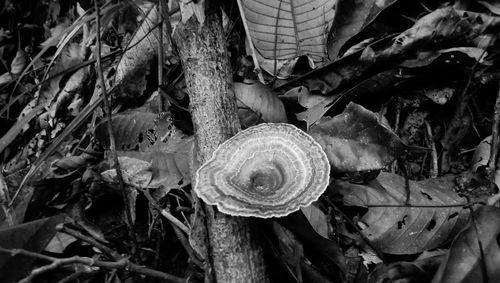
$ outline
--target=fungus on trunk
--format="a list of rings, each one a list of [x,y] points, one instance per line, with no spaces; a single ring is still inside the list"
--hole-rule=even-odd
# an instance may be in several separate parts
[[[221,212],[235,216],[250,216],[262,218],[279,217],[285,216],[311,204],[324,192],[329,183],[330,165],[326,155],[319,144],[309,135],[292,125],[281,123],[265,123],[244,130],[223,143],[216,150],[211,158],[197,170],[194,190],[199,197],[209,204],[216,205]]]

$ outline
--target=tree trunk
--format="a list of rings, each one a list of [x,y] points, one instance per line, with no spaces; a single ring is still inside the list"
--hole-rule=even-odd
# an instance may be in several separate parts
[[[205,11],[205,22],[201,26],[195,16],[178,25],[174,37],[184,69],[184,74],[190,99],[190,110],[194,126],[197,152],[197,159],[201,165],[210,158],[214,150],[223,142],[235,134],[241,129],[237,114],[236,102],[232,88],[232,74],[224,39],[219,7]],[[233,217],[220,213],[210,206],[205,206],[208,244],[205,260],[211,262],[216,282],[264,282],[268,281],[265,273],[262,249],[250,231],[250,218]],[[206,269],[207,274],[211,273]]]

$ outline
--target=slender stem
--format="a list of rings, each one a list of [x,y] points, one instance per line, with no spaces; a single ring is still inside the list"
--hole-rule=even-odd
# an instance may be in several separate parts
[[[494,173],[496,169],[496,161],[498,153],[499,143],[499,137],[500,115],[500,81],[499,83],[499,88],[494,108],[494,112],[492,130],[492,139],[490,151],[490,157],[488,161],[488,172],[492,181],[494,181]]]
[[[164,60],[163,37],[163,24],[160,23],[168,19],[163,19],[163,5],[162,0],[158,0],[157,8],[158,10],[157,16],[158,24],[158,52],[158,84],[157,89],[158,93],[157,93],[159,100],[159,110],[158,108],[159,113],[165,112],[164,105],[163,97],[161,94],[161,89],[160,87],[163,83],[163,66]]]
[[[184,225],[181,221],[176,218],[169,212],[165,209],[161,209],[160,212],[160,213],[174,225],[177,227],[187,235],[189,235],[189,230],[186,225]]]
[[[365,205],[361,205],[359,206],[366,207],[375,207],[373,208],[380,207],[392,207],[397,208],[395,207],[402,208],[440,208],[461,207],[467,207],[472,206],[476,204],[481,204],[481,202],[467,202],[469,203],[464,203],[445,205],[415,205],[410,203],[406,204],[383,204]]]
[[[437,177],[439,173],[438,162],[438,157],[436,147],[434,141],[432,130],[431,126],[430,125],[426,120],[425,124],[427,132],[428,145],[431,149],[431,165],[430,176],[431,178],[435,178]]]
[[[0,205],[3,212],[5,216],[5,220],[7,224],[7,226],[11,227],[15,225],[15,221],[16,217],[15,215],[15,211],[11,209],[8,205],[8,204],[10,200],[8,188],[7,184],[4,178],[3,174],[0,174]]]
[[[481,241],[481,236],[479,232],[478,225],[476,217],[472,208],[471,209],[471,226],[473,227],[476,240],[477,240],[478,247],[480,254],[480,259],[479,263],[483,280],[481,281],[484,283],[488,283],[489,279],[488,272],[485,259],[485,254],[482,242]]]
[[[125,211],[126,218],[129,226],[132,227],[133,223],[131,212],[130,205],[123,179],[121,168],[116,151],[116,142],[113,134],[112,125],[112,107],[108,95],[106,88],[105,81],[103,73],[101,57],[101,48],[100,25],[100,19],[101,21],[99,5],[97,0],[94,0],[94,3],[96,11],[96,28],[97,32],[96,36],[97,40],[96,53],[97,72],[98,74],[101,87],[102,94],[104,98],[104,105],[106,109],[107,127],[108,134],[110,142],[110,150],[111,158],[113,159],[118,180],[119,184],[119,190],[121,191],[124,203]],[[129,233],[134,243],[135,243],[135,237],[133,229],[129,229]]]
[[[165,209],[162,209],[158,204],[152,197],[147,190],[143,190],[144,195],[148,200],[150,205],[156,209],[168,220],[172,227],[177,237],[183,246],[193,262],[197,265],[202,267],[203,263],[196,251],[193,249],[187,239],[186,235],[189,235],[190,231],[186,225],[176,218]]]
[[[257,53],[254,46],[251,36],[249,28],[247,23],[244,9],[241,0],[237,0],[238,7],[240,12],[241,18],[245,31],[248,43],[248,47],[249,46],[252,53],[252,56],[255,68],[254,69],[257,73],[259,81],[264,84],[266,83],[262,74],[262,71],[258,62]]]
[[[73,119],[63,132],[62,134],[57,137],[35,162],[30,168],[28,172],[24,177],[15,194],[9,204],[9,207],[11,207],[19,194],[23,189],[25,185],[39,168],[43,161],[47,159],[57,148],[63,140],[69,136],[73,129],[80,125],[83,121],[87,119],[92,112],[99,106],[102,101],[104,96],[99,96],[96,101],[92,101],[82,110],[78,116]],[[57,74],[36,85],[31,87],[12,100],[15,101],[36,87],[49,80],[56,77],[61,74]],[[150,32],[155,29],[156,25],[155,25],[135,44],[127,47],[123,52],[124,53],[132,48],[149,35]],[[110,56],[114,55],[114,51],[101,58],[101,63],[106,58],[110,58]],[[11,106],[10,102],[9,104],[0,110],[0,116],[3,110]],[[118,86],[116,84],[110,89],[109,94]],[[97,60],[93,60],[86,62],[89,64],[93,64]],[[74,69],[72,67],[63,72],[69,72]],[[83,65],[79,65],[79,67],[84,67]]]
[[[80,232],[67,227],[63,225],[56,227],[59,231],[63,232],[76,238],[84,241],[97,248],[104,253],[114,260],[118,260],[123,258],[119,253],[102,244],[98,242],[93,238],[85,235]]]
[[[96,260],[92,258],[86,257],[75,256],[67,258],[57,258],[21,249],[7,249],[0,246],[0,253],[7,253],[14,256],[19,254],[43,260],[50,262],[50,264],[42,266],[33,270],[30,274],[19,282],[21,283],[30,282],[37,276],[63,266],[71,264],[78,263],[89,266],[94,266],[109,269],[127,269],[128,271],[149,276],[155,278],[163,279],[169,282],[180,283],[187,282],[183,278],[135,264],[131,262],[126,258],[115,261],[106,261]]]

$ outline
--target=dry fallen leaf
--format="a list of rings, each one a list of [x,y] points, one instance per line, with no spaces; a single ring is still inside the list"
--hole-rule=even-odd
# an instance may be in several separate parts
[[[368,212],[359,220],[363,223],[361,231],[374,247],[385,253],[394,254],[413,254],[438,247],[453,239],[457,232],[461,230],[466,222],[469,214],[468,210],[461,206],[468,202],[450,189],[453,185],[448,182],[440,183],[438,179],[431,179],[420,182],[409,181],[409,206],[404,205],[407,195],[404,178],[395,174],[382,172],[376,179],[365,185],[353,184],[346,181],[337,180],[334,184],[335,190],[342,195],[344,204],[350,206],[368,207]]]
[[[332,118],[328,117],[323,118],[309,130],[309,134],[320,144],[327,155],[333,170],[337,172],[351,172],[381,169],[392,162],[403,152],[406,147],[395,133],[390,129],[378,121],[378,116],[374,113],[354,103],[350,103],[346,108],[343,113]]]

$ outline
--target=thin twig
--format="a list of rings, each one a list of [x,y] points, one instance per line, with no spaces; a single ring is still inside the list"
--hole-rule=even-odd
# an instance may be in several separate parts
[[[123,258],[119,253],[98,242],[98,241],[91,237],[87,236],[76,230],[70,228],[64,225],[58,225],[56,228],[58,231],[63,232],[76,238],[88,243],[93,246],[95,247],[107,255],[111,258],[115,260],[119,260]]]
[[[117,261],[102,261],[87,257],[74,256],[67,258],[57,258],[21,249],[7,249],[0,246],[0,252],[8,253],[14,256],[19,254],[51,262],[50,264],[34,269],[30,274],[19,282],[20,283],[31,282],[35,277],[39,275],[66,265],[78,263],[89,266],[94,266],[109,269],[125,269],[131,272],[146,275],[154,278],[158,278],[177,283],[182,283],[186,282],[183,278],[135,264],[131,262],[126,258],[123,258]]]
[[[26,89],[15,97],[4,106],[0,110],[0,117],[15,103],[20,99],[30,92],[36,88],[49,81],[57,77],[76,71],[89,65],[94,64],[96,60],[92,59],[81,63],[63,70],[54,74],[47,78],[33,85],[27,86]],[[109,53],[102,57],[103,62],[114,58],[115,55],[119,55],[122,53],[120,50],[116,50]]]
[[[399,99],[395,101],[395,114],[394,131],[395,134],[398,135],[399,129],[400,120],[401,112],[401,104]],[[396,173],[398,165],[397,162],[392,162],[391,166],[390,167],[390,172],[395,173]]]
[[[38,158],[32,165],[29,169],[28,173],[24,176],[22,181],[11,200],[8,207],[12,207],[16,199],[25,186],[31,179],[35,172],[39,169],[42,164],[60,145],[73,131],[77,127],[81,125],[100,104],[102,102],[103,96],[99,96],[97,100],[89,104],[82,110],[78,116],[74,118],[62,133],[53,140],[49,146]],[[113,89],[117,86],[115,85]]]
[[[81,276],[89,273],[93,271],[77,271],[62,279],[57,282],[59,283],[63,283],[78,282],[77,279]]]
[[[4,178],[3,174],[0,173],[0,205],[5,216],[5,221],[7,224],[7,226],[14,226],[16,217],[15,215],[15,211],[11,209],[8,205],[10,198],[9,193],[8,186]]]
[[[103,73],[101,57],[101,48],[100,25],[100,19],[101,21],[99,5],[97,0],[94,0],[94,4],[96,11],[96,28],[97,32],[96,36],[97,40],[96,48],[97,70],[98,75],[101,86],[102,94],[104,98],[104,104],[106,111],[107,125],[107,129],[110,142],[110,150],[111,158],[113,159],[119,185],[119,189],[122,194],[123,199],[125,208],[125,213],[127,220],[129,226],[132,227],[133,223],[131,212],[130,205],[127,193],[124,183],[120,164],[118,158],[116,150],[116,142],[113,134],[112,125],[112,108],[110,100],[106,89],[105,80]],[[132,240],[135,244],[135,237],[133,229],[129,229],[129,233]]]
[[[488,283],[489,279],[488,272],[486,264],[485,257],[484,249],[482,244],[477,222],[477,220],[474,214],[474,212],[472,208],[470,208],[471,220],[471,225],[474,229],[475,236],[477,241],[478,247],[480,254],[480,259],[479,263],[483,279],[482,282],[484,283]]]
[[[278,58],[277,54],[278,48],[278,33],[280,16],[281,8],[283,1],[279,1],[278,9],[277,10],[276,21],[274,27],[274,35],[273,58],[274,56],[273,73],[274,79],[276,79],[278,75],[277,64]]]
[[[9,204],[9,207],[11,207],[19,194],[23,189],[26,184],[30,180],[33,175],[39,168],[44,160],[46,160],[57,148],[63,140],[67,138],[74,128],[78,127],[83,121],[87,119],[94,110],[99,106],[102,101],[104,96],[100,95],[97,100],[90,103],[82,110],[78,116],[73,119],[63,132],[62,134],[57,137],[35,162],[30,168],[28,172],[24,177]],[[49,80],[59,75],[57,74],[31,87],[13,99],[15,101],[36,87]],[[122,53],[124,53],[138,44],[145,38],[155,29],[156,25],[155,25],[136,43],[126,48]],[[7,107],[9,107],[15,102],[9,103],[0,110],[0,116]],[[105,56],[105,58],[101,58],[101,63],[106,58],[110,58],[116,53],[112,52]],[[109,91],[109,93],[113,92],[117,85],[115,84]],[[97,60],[91,60],[85,64],[93,64]],[[61,72],[69,72],[69,70],[73,70],[73,67]],[[77,65],[80,67],[86,67],[83,65]]]
[[[56,229],[74,237],[88,243],[93,246],[97,248],[114,260],[118,261],[124,258],[117,252],[98,242],[94,239],[68,227],[63,225],[56,227]],[[177,237],[181,243],[185,248],[193,263],[200,267],[203,267],[203,262],[196,253],[191,247],[186,237],[181,230],[177,226],[172,223],[170,223]]]
[[[448,205],[442,204],[444,205],[422,205],[410,204],[412,203],[397,205],[399,204],[386,204],[366,205],[360,205],[363,207],[385,207],[389,208],[392,207],[397,208],[395,207],[402,208],[441,208],[462,207],[468,207],[472,206],[476,204],[483,204],[483,202],[467,202],[469,203],[452,204]]]
[[[254,46],[250,33],[250,32],[246,19],[245,13],[243,7],[242,1],[241,0],[237,0],[238,7],[240,12],[241,18],[245,31],[248,43],[249,46],[252,53],[252,56],[254,64],[254,69],[257,73],[258,78],[261,83],[265,84],[265,82],[264,78],[262,74],[262,71],[258,62],[257,53]]]
[[[154,208],[158,210],[163,216],[173,224],[179,228],[185,233],[188,235],[189,234],[189,230],[186,225],[185,225],[179,220],[172,215],[166,210],[160,207],[160,206],[156,201],[151,195],[148,190],[143,189],[139,189],[144,193],[144,195],[148,200],[149,204]]]
[[[163,216],[168,219],[171,223],[177,227],[182,231],[188,235],[189,235],[189,230],[186,225],[185,225],[180,221],[176,218],[169,212],[165,209],[161,209],[160,212],[162,215]]]
[[[157,7],[158,11],[158,15],[157,19],[159,24],[158,27],[159,34],[158,43],[158,84],[157,88],[159,101],[159,110],[158,108],[159,113],[163,113],[165,111],[164,106],[163,96],[161,94],[161,89],[160,87],[163,83],[163,66],[164,60],[163,37],[163,26],[162,22],[169,19],[163,19],[163,9],[164,9],[163,5],[162,0],[158,0],[158,5]]]
[[[427,132],[427,139],[428,145],[431,149],[431,167],[429,175],[430,178],[436,178],[438,175],[438,157],[436,147],[434,141],[432,130],[432,129],[428,121],[425,121],[425,124]]]
[[[203,268],[203,263],[196,251],[192,247],[187,240],[186,235],[189,235],[189,229],[179,220],[172,215],[166,210],[161,208],[153,198],[148,190],[142,190],[144,194],[148,200],[149,204],[155,209],[159,211],[169,222],[174,230],[174,232],[193,262],[195,264]]]
[[[30,86],[20,94],[7,103],[0,111],[0,116],[11,106],[20,99],[23,95],[27,94],[34,89],[51,80],[59,76],[67,74],[78,70],[92,64],[96,64],[96,59],[92,59],[68,68],[50,76],[50,77],[44,79],[38,83]],[[109,53],[101,57],[101,62],[113,59],[115,55],[122,55],[139,44],[147,37],[148,37],[151,32],[154,31],[158,24],[155,24],[153,27],[132,45],[128,46],[123,50],[116,50]]]
[[[171,221],[170,224],[174,231],[178,239],[181,243],[190,257],[190,258],[194,264],[195,264],[201,268],[203,268],[204,264],[200,257],[191,246],[191,245],[188,240],[188,239],[181,229],[173,224]]]
[[[490,157],[488,161],[488,174],[491,180],[494,180],[494,173],[496,169],[495,167],[497,159],[499,144],[499,140],[500,112],[500,81],[499,83],[499,88],[494,108],[493,122],[492,129],[492,140],[490,150]]]

